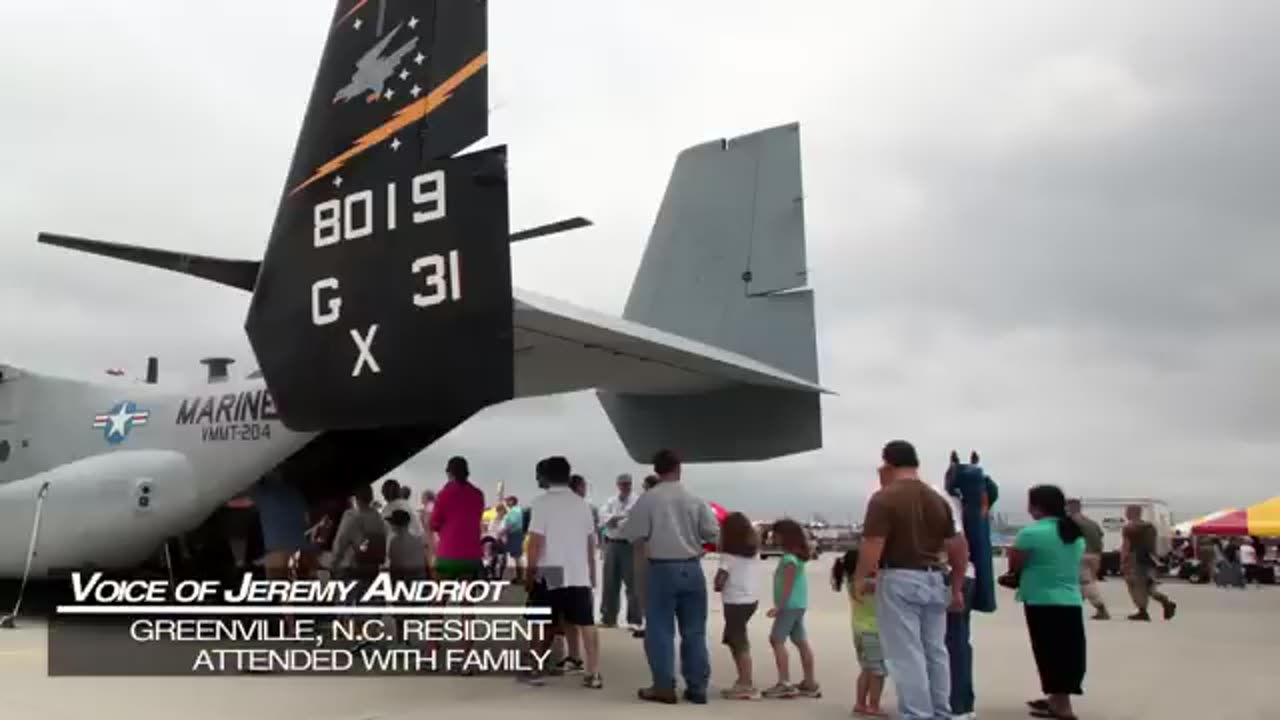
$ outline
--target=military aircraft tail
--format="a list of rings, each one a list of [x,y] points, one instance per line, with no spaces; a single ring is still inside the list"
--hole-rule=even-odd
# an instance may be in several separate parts
[[[805,287],[807,279],[803,198],[798,124],[793,123],[729,139],[707,142],[688,148],[678,156],[624,311],[624,318],[743,355],[816,384],[819,378],[813,292]],[[816,393],[740,385],[707,392],[659,395],[599,393],[602,404],[631,455],[641,462],[656,448],[676,446],[688,462],[704,462],[765,459],[818,448],[822,445],[819,397]]]
[[[246,321],[246,331],[284,422],[296,430],[350,430],[430,424],[452,427],[484,407],[513,397],[511,272],[505,146],[457,155],[488,133],[487,4],[484,0],[340,0],[337,4]]]

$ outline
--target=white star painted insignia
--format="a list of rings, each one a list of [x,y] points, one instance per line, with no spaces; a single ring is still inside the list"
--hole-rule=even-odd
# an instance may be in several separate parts
[[[361,28],[363,23],[361,19],[357,17],[353,24],[353,29],[358,30]]]
[[[401,144],[398,138],[394,138],[390,146],[393,151],[398,151]]]
[[[421,87],[419,85],[415,84],[409,92],[416,99],[422,91]]]
[[[421,65],[426,58],[423,54],[419,52],[415,57],[413,61],[416,65]]]
[[[340,188],[343,182],[341,175],[336,175],[333,181],[334,188]]]
[[[121,405],[118,413],[114,415],[109,415],[108,420],[110,424],[109,436],[114,436],[118,435],[122,437],[125,435],[126,425],[133,413],[129,412],[128,403]]]
[[[384,94],[385,99],[391,100],[395,94],[393,88],[387,88]]]
[[[409,78],[410,74],[408,70],[401,70],[403,71],[399,74],[399,78],[403,81]]]
[[[415,29],[417,24],[419,23],[419,19],[416,17],[412,17],[408,22],[408,27],[411,29]]]

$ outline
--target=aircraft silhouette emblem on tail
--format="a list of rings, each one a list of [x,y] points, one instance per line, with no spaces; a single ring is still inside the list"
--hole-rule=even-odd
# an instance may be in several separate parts
[[[413,37],[389,55],[382,55],[403,24],[394,28],[363,55],[356,63],[356,69],[349,84],[337,91],[333,103],[346,102],[366,92],[366,102],[370,103],[377,102],[383,95],[386,84],[405,57],[417,48],[418,37]],[[420,54],[415,60],[420,64],[425,57]]]

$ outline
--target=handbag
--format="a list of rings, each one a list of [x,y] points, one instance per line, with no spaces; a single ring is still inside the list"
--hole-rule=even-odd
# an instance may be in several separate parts
[[[1015,573],[1011,571],[1008,571],[997,578],[997,582],[1000,586],[1011,589],[1018,589],[1020,582],[1020,573]]]

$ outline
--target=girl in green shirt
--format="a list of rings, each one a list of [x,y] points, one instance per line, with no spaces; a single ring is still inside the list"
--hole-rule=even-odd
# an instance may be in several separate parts
[[[1029,637],[1045,697],[1028,702],[1033,716],[1063,720],[1075,720],[1069,696],[1082,694],[1082,683],[1085,672],[1086,647],[1079,579],[1079,569],[1084,547],[1081,527],[1067,515],[1065,497],[1061,489],[1050,484],[1032,487],[1028,496],[1028,509],[1034,521],[1019,532],[1009,553],[1009,574],[1017,577],[1017,599],[1023,603]]]
[[[772,531],[784,552],[774,573],[773,594],[774,607],[767,614],[774,622],[769,636],[775,659],[779,679],[777,684],[761,693],[768,698],[821,697],[821,691],[815,678],[814,657],[803,622],[808,603],[806,564],[812,553],[807,534],[795,520],[783,519],[774,524]],[[804,679],[798,686],[790,683],[789,660],[786,643],[789,638],[796,647],[800,657]]]

